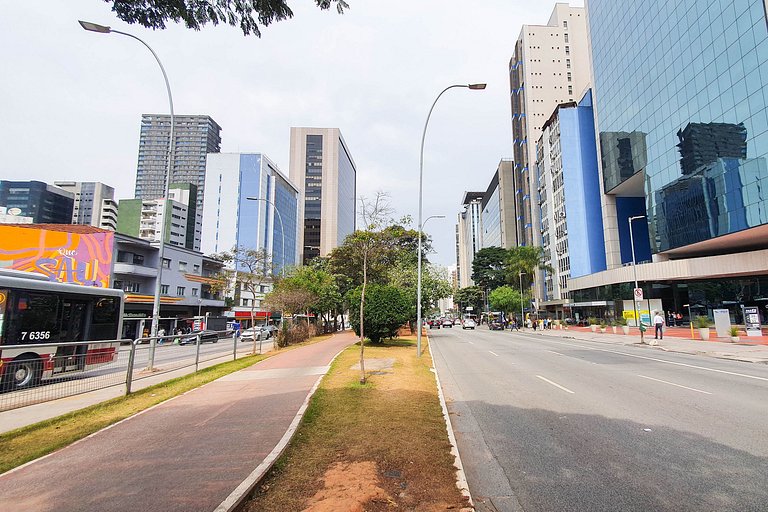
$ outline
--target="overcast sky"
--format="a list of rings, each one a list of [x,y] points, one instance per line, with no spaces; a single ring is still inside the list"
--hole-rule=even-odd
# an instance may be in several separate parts
[[[398,215],[417,215],[419,148],[423,126],[431,103],[442,88],[455,83],[488,82],[486,91],[451,90],[442,97],[431,118],[425,148],[424,216],[447,215],[446,220],[432,219],[425,228],[435,239],[434,263],[455,265],[454,226],[464,190],[485,190],[501,158],[512,157],[508,63],[522,24],[546,24],[555,2],[527,0],[347,0],[351,8],[343,15],[318,9],[311,0],[290,1],[295,17],[262,29],[262,38],[246,37],[234,26],[209,26],[198,32],[177,25],[158,32],[120,22],[102,0],[5,2],[0,22],[2,120],[0,124],[0,178],[52,182],[59,180],[100,181],[115,187],[118,199],[133,197],[141,113],[168,113],[168,104],[162,77],[151,54],[135,40],[115,34],[105,35],[82,31],[77,19],[108,25],[140,36],[157,52],[169,75],[176,114],[208,114],[222,126],[222,152],[263,152],[288,174],[289,129],[293,126],[340,127],[357,166],[358,195],[372,196],[379,189],[390,193]]]

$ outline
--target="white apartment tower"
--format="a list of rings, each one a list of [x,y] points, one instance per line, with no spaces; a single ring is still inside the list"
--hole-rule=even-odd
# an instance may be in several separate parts
[[[465,192],[463,202],[464,210],[458,214],[457,230],[457,266],[459,287],[463,288],[475,285],[472,279],[472,265],[475,255],[482,247],[482,223],[481,216],[482,208],[481,204],[484,196],[484,192]]]
[[[114,188],[99,182],[55,181],[56,186],[74,194],[74,206],[72,220],[72,224],[89,225],[115,231],[117,226],[118,204],[114,199]]]
[[[557,3],[546,25],[524,25],[515,46],[514,54],[509,64],[514,166],[515,200],[517,223],[517,239],[519,245],[541,245],[541,227],[537,212],[539,200],[537,191],[536,158],[536,141],[540,139],[542,127],[559,104],[577,101],[588,87],[590,79],[590,67],[586,15],[583,7],[572,7],[565,3]]]

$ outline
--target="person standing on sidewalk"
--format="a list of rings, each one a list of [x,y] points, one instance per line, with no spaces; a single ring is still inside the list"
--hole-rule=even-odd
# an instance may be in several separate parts
[[[662,315],[657,311],[654,317],[653,322],[655,326],[655,339],[663,339],[663,331],[664,319]]]

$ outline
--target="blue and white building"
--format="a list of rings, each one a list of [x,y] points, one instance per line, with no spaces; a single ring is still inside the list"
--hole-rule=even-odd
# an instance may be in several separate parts
[[[213,153],[207,155],[203,221],[202,251],[206,254],[220,253],[237,247],[264,249],[270,254],[277,274],[284,267],[298,265],[298,190],[266,155],[259,153]],[[246,199],[253,196],[264,200],[259,201]]]

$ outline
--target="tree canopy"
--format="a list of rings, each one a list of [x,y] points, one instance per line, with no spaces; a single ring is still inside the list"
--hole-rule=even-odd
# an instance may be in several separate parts
[[[519,291],[512,287],[508,286],[503,286],[495,289],[489,294],[489,301],[492,309],[496,311],[501,311],[505,313],[513,313],[521,311],[521,296]]]
[[[472,265],[472,280],[483,289],[494,289],[504,285],[507,281],[507,271],[506,262],[510,255],[509,251],[499,247],[488,247],[480,250],[475,254]]]
[[[167,22],[183,22],[187,28],[199,30],[209,23],[215,25],[222,23],[232,26],[239,26],[244,35],[261,36],[260,26],[265,27],[276,21],[281,21],[293,17],[293,12],[288,5],[287,0],[103,0],[112,5],[112,9],[120,20],[130,24],[137,24],[154,29],[165,29]],[[338,13],[342,14],[349,6],[345,0],[313,0],[320,9],[326,10],[335,4]]]

